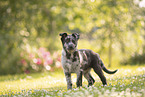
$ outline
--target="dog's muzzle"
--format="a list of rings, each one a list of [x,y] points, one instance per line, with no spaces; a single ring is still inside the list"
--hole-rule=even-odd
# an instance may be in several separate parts
[[[74,46],[73,45],[69,45],[68,48],[68,50],[73,50],[74,48]]]
[[[73,52],[76,48],[75,48],[74,44],[69,44],[67,48],[67,49],[69,52]]]

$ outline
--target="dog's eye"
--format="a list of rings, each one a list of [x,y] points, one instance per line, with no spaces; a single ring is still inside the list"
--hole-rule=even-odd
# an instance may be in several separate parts
[[[75,40],[72,40],[73,43],[75,43]]]

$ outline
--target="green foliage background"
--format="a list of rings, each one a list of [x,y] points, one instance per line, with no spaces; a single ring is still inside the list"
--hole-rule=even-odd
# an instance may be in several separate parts
[[[71,33],[76,32],[80,34],[81,38],[79,42],[78,48],[86,48],[91,49],[99,53],[105,64],[109,66],[113,66],[117,65],[121,63],[125,64],[131,63],[131,59],[135,59],[135,63],[144,63],[137,60],[141,58],[131,58],[134,57],[138,57],[135,55],[141,56],[145,54],[145,8],[140,6],[139,7],[140,1],[134,0],[82,0],[23,0],[0,0],[0,74],[8,74],[23,73],[23,67],[19,61],[22,59],[21,54],[23,52],[25,52],[26,47],[29,45],[32,49],[35,48],[45,47],[49,51],[52,53],[59,51],[61,52],[62,46],[58,35],[62,32],[67,32]]]

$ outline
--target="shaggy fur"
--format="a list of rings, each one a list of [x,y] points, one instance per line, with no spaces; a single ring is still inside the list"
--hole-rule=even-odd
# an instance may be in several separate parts
[[[72,89],[71,73],[76,73],[77,75],[77,83],[76,81],[77,87],[83,86],[82,85],[82,76],[84,75],[88,82],[88,86],[89,86],[93,85],[95,81],[91,75],[90,72],[92,67],[94,71],[97,74],[101,80],[103,84],[103,85],[107,85],[107,82],[105,77],[102,71],[102,68],[106,73],[110,74],[114,74],[117,70],[113,71],[109,71],[108,68],[107,70],[103,63],[99,56],[100,55],[96,53],[91,50],[87,49],[82,49],[78,50],[77,47],[77,43],[79,38],[79,34],[75,33],[69,35],[66,33],[62,33],[60,34],[63,47],[62,53],[62,57],[61,61],[63,68],[67,83],[67,89]]]

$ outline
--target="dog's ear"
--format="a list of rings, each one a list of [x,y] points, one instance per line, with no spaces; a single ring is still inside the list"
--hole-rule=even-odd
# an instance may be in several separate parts
[[[59,34],[61,37],[62,44],[64,44],[65,37],[67,37],[67,33],[61,33]]]
[[[72,36],[76,38],[78,40],[80,35],[77,33],[73,33]]]
[[[66,37],[67,35],[67,33],[62,33],[58,34],[63,37],[62,38]]]

